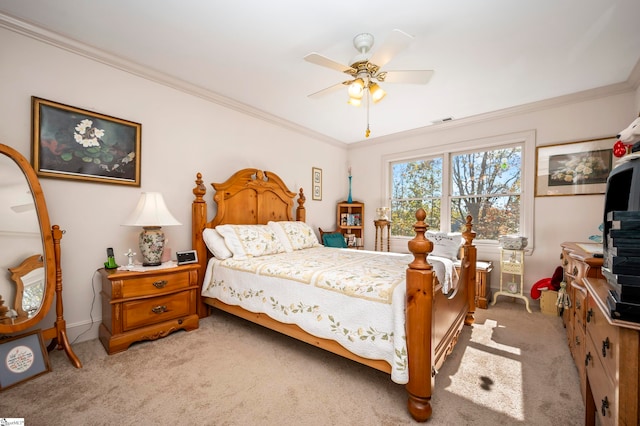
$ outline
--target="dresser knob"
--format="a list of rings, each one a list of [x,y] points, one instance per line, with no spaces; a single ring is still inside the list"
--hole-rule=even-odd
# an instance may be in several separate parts
[[[585,360],[585,366],[588,366],[590,361],[591,361],[592,357],[589,351],[586,355]]]
[[[605,396],[601,403],[601,413],[603,417],[606,417],[607,410],[609,407],[609,405],[608,398]]]
[[[158,314],[159,314],[163,313],[167,311],[167,306],[165,305],[159,305],[157,306],[152,308],[152,312]]]
[[[610,342],[608,336],[602,343],[602,353],[603,357],[606,357],[607,349],[611,348],[610,347]]]
[[[168,283],[168,281],[166,280],[161,280],[153,282],[153,286],[159,289],[161,289],[165,287]]]
[[[587,311],[586,320],[589,323],[591,321],[591,317],[592,317],[594,313],[592,308],[591,308]]]

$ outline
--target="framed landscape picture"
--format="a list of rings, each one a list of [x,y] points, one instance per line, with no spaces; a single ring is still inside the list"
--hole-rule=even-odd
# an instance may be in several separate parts
[[[32,96],[32,162],[38,176],[56,178],[140,186],[141,125],[136,123],[39,98]]]
[[[613,167],[613,159],[612,150],[616,137],[607,138],[588,140],[556,145],[540,146],[536,148],[536,169],[535,196],[585,195],[592,194],[605,194],[607,178]]]

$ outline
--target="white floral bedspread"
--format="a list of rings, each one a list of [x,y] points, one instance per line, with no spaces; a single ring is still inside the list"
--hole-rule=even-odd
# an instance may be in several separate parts
[[[218,299],[227,304],[240,306],[252,312],[265,313],[277,321],[296,324],[307,332],[318,337],[335,340],[351,352],[366,358],[385,360],[392,366],[392,381],[401,384],[408,383],[407,356],[405,330],[405,282],[407,266],[414,258],[409,255],[329,248],[323,246],[241,260],[228,259],[224,260],[211,259],[203,283],[202,295]],[[456,270],[439,259],[429,257],[440,283],[448,282],[446,294],[453,284],[450,276]]]

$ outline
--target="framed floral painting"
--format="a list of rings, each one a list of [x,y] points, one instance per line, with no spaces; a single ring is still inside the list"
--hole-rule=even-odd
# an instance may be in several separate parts
[[[32,162],[38,176],[45,177],[79,180],[136,186],[140,186],[140,174],[141,124],[128,121],[35,97],[32,97]]]
[[[607,178],[613,166],[612,148],[617,138],[611,137],[609,138],[587,140],[556,145],[540,146],[536,148],[536,167],[535,196],[551,196],[601,194],[605,194]]]

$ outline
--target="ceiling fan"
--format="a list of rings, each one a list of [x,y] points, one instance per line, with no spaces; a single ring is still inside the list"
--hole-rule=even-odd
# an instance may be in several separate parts
[[[380,70],[395,56],[413,41],[414,37],[396,28],[390,35],[372,55],[368,55],[374,43],[374,35],[367,33],[362,33],[355,36],[353,40],[353,45],[359,53],[351,61],[351,65],[345,65],[315,52],[308,54],[303,58],[308,62],[348,74],[351,78],[309,95],[310,98],[318,98],[348,85],[349,104],[360,107],[364,96],[366,96],[367,116],[367,124],[366,137],[370,135],[368,115],[369,99],[376,104],[387,94],[378,83],[382,82],[393,83],[425,84],[429,82],[434,72],[433,70],[409,70],[387,71]]]

